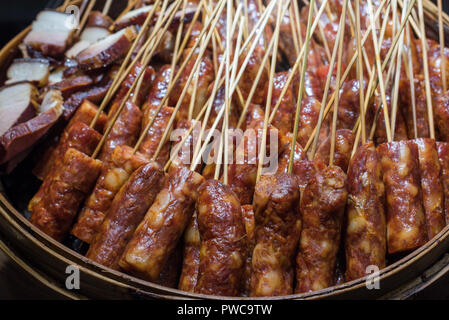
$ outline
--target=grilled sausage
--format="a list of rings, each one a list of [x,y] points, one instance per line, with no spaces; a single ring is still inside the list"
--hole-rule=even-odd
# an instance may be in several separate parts
[[[300,209],[302,214],[303,224],[299,246],[299,250],[296,259],[296,293],[303,293],[322,289],[334,285],[334,279],[337,255],[340,243],[340,237],[343,219],[343,215],[347,197],[346,176],[339,166],[329,166],[317,173],[309,181],[304,190],[300,203]]]
[[[367,275],[367,266],[374,265],[381,269],[386,266],[386,227],[385,204],[385,189],[382,177],[382,171],[379,157],[378,156],[374,144],[370,142],[359,147],[350,163],[348,175],[348,192],[347,223],[345,241],[346,263],[346,280],[350,281]]]
[[[174,149],[179,147],[179,145],[182,141],[183,137],[187,134],[189,129],[193,126],[193,128],[191,132],[182,145],[179,149],[178,152],[174,158],[173,163],[177,166],[190,166],[192,163],[193,154],[195,149],[196,144],[199,143],[199,135],[201,128],[200,121],[183,119],[177,122],[176,128],[176,132],[178,136],[178,140],[176,138],[172,144],[172,152],[174,152]]]
[[[79,128],[88,126],[94,118],[98,111],[98,108],[86,99],[76,112],[64,130],[59,141],[56,145],[49,148],[33,170],[33,174],[37,176],[39,179],[43,180],[50,171],[51,171],[56,159],[60,158],[63,153],[67,150],[68,146],[73,147],[75,146],[70,144],[70,139],[74,138],[79,139],[79,136],[73,135],[75,131],[80,129],[71,128],[78,122],[85,124],[86,126],[78,124],[74,127]],[[101,138],[98,133],[94,133],[89,136],[95,139],[92,142],[84,145],[85,141],[79,146],[83,148],[79,150],[89,155],[91,154]],[[102,113],[99,117],[94,129],[102,133],[107,119],[106,115]]]
[[[146,105],[150,105],[159,106],[162,101],[166,96],[172,72],[170,65],[164,65],[157,73],[151,87],[146,101]],[[146,106],[141,109],[145,110]]]
[[[440,140],[445,142],[449,142],[449,128],[447,124],[449,123],[449,91],[444,93],[438,97],[437,101],[434,106],[435,110],[435,118]]]
[[[136,170],[115,197],[112,203],[106,218],[103,222],[93,240],[86,257],[109,268],[118,269],[119,260],[128,242],[139,224],[143,218],[146,211],[152,204],[158,192],[162,186],[164,178],[163,172],[156,163],[150,163]]]
[[[229,181],[229,185],[231,188],[239,198],[241,205],[251,204],[254,192],[254,188],[256,183],[258,161],[259,159],[260,145],[262,140],[263,130],[264,112],[258,105],[252,105],[247,115],[247,122],[245,135],[238,146],[236,152],[236,161],[229,165],[228,173]],[[269,126],[267,131],[266,150],[266,154],[272,153],[269,147],[271,143],[270,139],[272,135],[279,138],[276,128]],[[278,145],[280,144],[278,140]]]
[[[120,145],[124,145],[133,146],[137,141],[141,128],[142,113],[138,107],[132,101],[128,101],[121,112],[108,135],[105,142],[99,157],[99,159],[105,161],[109,159],[114,149]]]
[[[216,180],[209,180],[201,186],[197,202],[198,216],[198,223],[201,241],[200,256],[199,275],[197,284],[195,288],[195,292],[205,294],[223,296],[237,296],[240,292],[242,274],[244,270],[245,256],[245,229],[242,218],[242,212],[238,199],[229,187]]]
[[[243,275],[241,281],[241,296],[249,296],[251,288],[252,262],[252,256],[255,244],[255,221],[254,210],[252,205],[243,205],[242,208],[242,217],[244,224],[245,228],[246,242],[246,247],[244,269]]]
[[[428,239],[424,210],[422,204],[422,194],[420,180],[418,157],[418,148],[412,141],[397,141],[383,144],[378,147],[378,152],[381,159],[383,174],[383,179],[386,191],[387,209],[387,242],[388,252],[391,254],[415,249],[426,243]]]
[[[200,251],[201,243],[198,225],[197,214],[199,213],[195,212],[192,216],[188,225],[185,231],[184,237],[183,260],[183,264],[182,271],[178,287],[178,289],[189,292],[194,292],[198,279],[199,268],[200,262]]]
[[[291,83],[282,100],[273,119],[272,124],[279,129],[282,134],[286,134],[293,131],[294,123],[294,117],[296,109],[296,101],[293,89],[293,85]],[[287,80],[289,76],[289,72],[281,72],[276,74],[273,80],[273,94],[271,103],[273,108],[278,102],[280,95],[286,84]]]
[[[297,140],[299,144],[303,147],[305,147],[307,143],[313,132],[313,128],[315,128],[318,122],[319,118],[320,108],[321,106],[319,101],[315,97],[311,96],[312,97],[305,97],[302,103],[300,115],[300,121],[298,127],[298,133]],[[329,121],[326,117],[322,123],[319,135],[319,143],[321,142],[329,136]]]
[[[89,197],[87,198],[83,208],[80,213],[78,219],[71,232],[78,238],[86,243],[90,243],[104,220],[114,198],[121,188],[126,182],[132,173],[144,165],[148,163],[146,158],[139,154],[133,154],[132,148],[125,146],[118,146],[114,149],[109,163],[105,164],[93,190]]]
[[[82,202],[92,187],[100,172],[102,164],[101,161],[95,160],[75,149],[69,148],[64,155],[62,163],[54,168],[51,174],[47,175],[41,187],[43,189],[42,196],[33,206],[31,212],[32,212],[31,221],[34,225],[51,237],[58,241],[62,241],[68,233],[75,217]]]
[[[443,187],[444,197],[444,208],[445,218],[446,224],[449,224],[449,144],[444,142],[436,142],[437,150],[440,164],[441,168],[441,179]]]
[[[169,121],[175,109],[168,107],[163,106],[157,115],[156,112],[160,106],[148,105],[144,112],[142,124],[142,131],[140,135],[144,134],[143,129],[144,131],[148,124],[155,116],[155,119],[151,127],[145,135],[144,139],[141,144],[138,151],[150,159],[155,155],[156,151],[165,131],[167,129]],[[157,162],[162,166],[166,163],[169,157],[170,149],[170,143],[165,143],[158,156],[155,160]]]
[[[345,129],[340,129],[336,131],[336,139],[334,157],[334,164],[340,167],[346,173],[348,168],[355,137],[351,130]],[[319,147],[314,159],[328,164],[330,160],[331,136],[329,136]]]
[[[399,96],[401,105],[404,111],[404,115],[408,133],[409,138],[412,139],[416,137],[424,138],[429,137],[430,133],[427,109],[425,81],[423,75],[415,75],[414,83],[415,89],[415,97],[416,101],[415,105],[416,115],[416,121],[417,133],[415,137],[413,113],[413,106],[411,102],[410,91],[410,86],[402,86],[407,88],[407,92],[400,92]],[[438,114],[438,107],[436,110],[436,114]]]
[[[427,228],[427,233],[430,240],[441,231],[445,227],[444,204],[444,196],[443,187],[440,176],[441,176],[441,167],[439,161],[438,154],[435,141],[432,139],[420,138],[413,141],[417,145],[419,161],[419,167],[421,179],[421,186],[423,198],[423,206],[425,213]]]
[[[294,258],[301,230],[301,220],[298,205],[300,195],[295,176],[289,174],[263,175],[256,185],[254,197],[254,208],[256,225],[255,234],[255,245],[252,256],[251,297],[287,295],[293,293],[294,265]]]
[[[153,204],[146,214],[124,252],[120,261],[120,267],[128,272],[139,275],[151,281],[156,281],[182,235],[193,213],[194,205],[198,195],[198,189],[204,180],[202,176],[184,167],[180,167],[172,166],[170,170],[167,184],[157,196]]]

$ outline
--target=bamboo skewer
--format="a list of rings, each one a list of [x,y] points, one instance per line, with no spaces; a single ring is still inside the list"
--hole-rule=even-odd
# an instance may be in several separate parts
[[[213,30],[220,16],[220,14],[224,8],[225,1],[221,1],[219,6],[217,7],[217,11],[214,16],[209,17],[209,22],[213,22],[211,27],[207,33],[206,38],[199,50],[198,56],[192,70],[195,70],[201,62],[205,51],[213,33]],[[180,107],[194,76],[193,71],[189,76],[186,82],[183,90],[180,96],[172,116],[171,117],[167,126],[167,128],[171,128],[174,122],[176,114]],[[153,118],[148,124],[144,131],[147,132],[151,127],[157,115],[167,99],[168,99],[171,88],[180,76],[182,65],[177,75],[173,81],[172,85],[168,87],[167,93],[160,105],[160,107]],[[166,130],[160,142],[153,158],[156,159],[158,156],[164,144],[168,134],[168,130]],[[142,142],[144,137],[142,135],[135,149],[136,151],[141,142]],[[206,28],[204,27],[196,43],[202,41],[201,35]],[[193,54],[194,50],[189,53]],[[184,62],[183,65],[187,65]]]
[[[314,140],[312,148],[309,159],[313,159],[317,150],[319,134],[324,118],[324,112],[327,101],[328,95],[329,94],[331,81],[336,60],[339,46],[339,42],[336,42],[334,47],[329,66],[329,70],[326,81],[322,99],[321,104],[320,111],[316,128],[316,132],[314,136]],[[344,24],[345,22],[343,16],[341,16],[339,24],[339,28],[337,32],[336,39],[340,39],[342,35],[344,28]],[[334,93],[334,97],[335,97],[336,91],[340,91],[337,89]],[[336,86],[339,88],[339,85]],[[335,98],[334,101],[337,99]]]
[[[266,99],[265,114],[263,130],[261,145],[259,154],[258,159],[258,163],[257,176],[256,181],[260,181],[259,180],[261,176],[265,157],[268,126],[270,110],[273,90],[274,82],[273,80],[274,78],[277,56],[276,51],[277,53],[279,43],[280,27],[282,18],[284,15],[289,5],[288,3],[281,11],[282,1],[278,5],[275,31],[273,36],[274,40],[274,44],[272,54],[271,66],[269,77],[267,98]],[[310,30],[310,24],[309,27]]]
[[[105,4],[103,8],[102,13],[103,15],[107,15],[110,9],[112,4],[112,0],[106,0]]]
[[[402,24],[398,35],[396,35],[392,42],[392,46],[387,53],[386,57],[382,65],[382,72],[386,67],[390,58],[393,54],[397,45],[399,38],[400,33],[402,32],[406,24]],[[356,51],[351,59],[342,78],[343,83],[348,76],[350,71],[358,56]],[[312,143],[318,127],[315,127],[305,147],[304,146],[304,151],[308,151]],[[325,110],[324,117],[326,117],[335,98],[335,91],[329,100]],[[363,45],[372,29],[371,30],[371,26],[369,26],[362,40],[362,45]],[[411,0],[412,3],[407,12],[406,17],[410,14],[412,7],[417,0]],[[374,76],[370,81],[368,88],[374,88],[378,85],[373,85],[374,80]],[[375,16],[376,17],[378,12],[380,15],[380,10],[383,6],[380,6]],[[365,105],[369,99],[367,95],[365,98]],[[383,2],[386,3],[386,1]]]
[[[222,12],[224,2],[220,2],[222,3],[217,7],[215,11],[219,11],[216,18],[213,22],[209,32],[208,33],[206,43],[208,43],[213,33],[212,30],[214,29],[219,17],[221,10]],[[249,52],[241,67],[241,71],[245,69],[251,55],[255,48],[254,44],[249,50]],[[230,96],[232,96],[240,79],[242,72],[237,75],[234,85],[231,85],[231,89]],[[156,113],[157,115],[168,97],[171,90],[172,86],[168,87],[166,95],[162,101],[160,107]],[[164,132],[164,137],[161,141],[156,152],[156,158],[162,147],[164,142],[167,136]],[[151,127],[155,119],[155,117],[149,122],[144,132],[148,131]],[[176,82],[181,72],[185,66],[185,61],[183,65],[178,72],[177,76],[175,78],[174,82]],[[172,126],[174,119],[174,114],[169,122],[168,127]],[[256,32],[256,41],[261,36],[261,32]],[[190,83],[192,74],[187,81]],[[183,98],[182,93],[180,99],[181,101]],[[239,52],[242,53],[242,47]],[[200,35],[203,34],[204,28]],[[178,109],[180,104],[178,101]],[[191,54],[194,53],[192,49]],[[174,112],[176,114],[176,107]],[[206,25],[205,28],[209,28]],[[143,140],[143,137],[139,138]],[[186,60],[190,59],[188,57]],[[141,144],[142,141],[139,140]],[[198,43],[199,41],[195,42]]]
[[[301,61],[304,57],[305,53],[305,48],[306,47],[302,46],[301,51],[296,60],[290,71],[289,77],[288,77],[285,85],[280,95],[277,103],[273,109],[270,116],[270,123],[272,122],[281,102],[285,95],[294,77],[294,76],[300,65]],[[315,30],[318,24],[318,20],[321,16],[324,10],[325,6],[322,5],[319,10],[314,22],[311,28],[311,32],[312,34]],[[323,3],[328,1],[324,0]]]
[[[226,22],[226,45],[225,58],[227,62],[226,64],[225,81],[225,100],[224,104],[225,112],[224,125],[222,126],[223,132],[222,137],[224,144],[224,156],[223,173],[224,184],[228,185],[228,171],[229,153],[229,149],[228,130],[229,126],[230,98],[230,71],[231,57],[230,53],[232,49],[231,40],[231,33],[230,29],[231,25],[232,5],[232,1],[227,1]],[[234,55],[234,59],[238,59],[238,55]],[[219,167],[217,165],[216,172],[219,171]],[[239,35],[240,34],[242,25],[240,25]]]
[[[331,139],[330,154],[329,166],[333,165],[335,153],[336,135],[337,121],[338,117],[338,113],[340,90],[335,90],[336,96],[334,100],[333,118],[332,125]],[[342,66],[343,46],[343,42],[345,31],[344,25],[339,35],[339,38],[337,38],[338,44],[337,43],[334,45],[338,46],[338,56],[337,69],[336,80],[337,88],[340,88],[341,84],[341,70]],[[348,0],[345,0],[343,6],[342,12],[340,20],[344,23],[346,19],[346,12]],[[361,61],[362,57],[360,54],[358,60]],[[362,86],[361,82],[359,86]],[[359,50],[359,55],[361,52]],[[329,71],[332,72],[332,70]]]
[[[401,72],[402,60],[403,51],[404,43],[404,33],[402,33],[400,38],[396,61],[396,69],[393,89],[392,96],[392,116],[391,121],[392,139],[394,140],[396,126],[396,122],[398,109],[399,88]],[[404,21],[404,17],[406,6],[402,7],[402,21]],[[394,25],[397,25],[398,21],[397,15],[395,20],[393,22]]]
[[[307,67],[308,59],[304,56],[302,68],[302,73],[300,79],[300,84],[296,108],[295,120],[293,138],[289,159],[288,173],[292,173],[293,169],[293,162],[296,146],[300,116],[301,107],[304,90],[305,84],[305,74]],[[312,19],[315,5],[315,0],[310,0],[310,6],[309,10],[307,27],[305,43],[303,48],[305,48],[304,52],[308,53],[309,49],[309,44],[311,36]]]
[[[439,32],[440,49],[441,63],[441,76],[443,88],[443,92],[447,92],[446,75],[446,58],[444,52],[445,45],[445,41],[443,21],[443,15],[442,0],[437,0],[438,6],[438,10]]]
[[[373,39],[375,52],[376,66],[378,75],[377,76],[380,89],[383,107],[385,123],[387,139],[389,143],[392,141],[392,137],[391,133],[388,107],[386,99],[386,92],[383,78],[382,73],[382,68],[380,54],[379,45],[377,41],[377,36],[375,31],[371,33]],[[373,31],[375,28],[375,23],[372,3],[371,0],[368,0],[369,11],[370,17],[370,21]]]
[[[97,0],[90,0],[89,4],[86,9],[86,10],[83,15],[83,17],[81,21],[78,29],[76,33],[77,37],[79,35],[82,30],[83,30],[86,23],[89,15],[95,5],[96,1]]]
[[[361,28],[360,13],[360,0],[356,0],[356,37],[357,41],[358,61],[358,65],[359,71],[358,69],[359,89],[360,109],[362,140],[362,144],[366,144],[366,131],[365,120],[364,103],[365,105],[364,98],[364,92],[363,83],[364,79],[363,74],[363,70],[362,55],[363,57],[361,42],[361,36],[360,32]]]
[[[433,114],[432,98],[431,95],[430,79],[428,63],[428,57],[426,47],[427,49],[427,42],[426,38],[424,20],[423,9],[423,5],[422,0],[418,0],[418,9],[422,36],[421,41],[422,41],[423,67],[425,83],[426,93],[427,108],[430,133],[430,138],[435,139],[435,130]]]
[[[143,59],[142,68],[138,74],[136,78],[124,97],[112,119],[111,122],[104,132],[103,136],[94,152],[92,157],[96,158],[100,152],[109,134],[118,118],[120,114],[127,102],[131,94],[135,89],[138,84],[146,71],[146,66],[147,66],[164,35],[169,25],[170,24],[166,24],[163,29],[156,33],[159,35],[157,39],[155,39],[151,46],[147,47],[152,49],[150,51]],[[173,6],[172,12],[166,12],[173,18],[176,13],[177,7],[181,4],[178,0],[177,5]]]
[[[149,45],[156,34],[154,31],[147,41],[141,49],[139,53],[134,60],[134,63],[132,63],[123,75],[123,72],[128,62],[131,57],[134,50],[141,38],[145,32],[147,27],[153,16],[155,11],[159,4],[161,0],[156,0],[155,4],[149,13],[138,35],[131,46],[123,62],[120,67],[118,72],[110,87],[102,101],[100,105],[97,113],[90,125],[91,128],[93,128],[97,122],[99,118],[101,113],[106,107],[112,97],[116,92],[121,84],[130,72],[132,68]],[[167,0],[164,0],[164,4],[163,7],[165,8],[168,2]],[[163,15],[161,14],[159,18],[160,20]]]
[[[408,25],[407,40],[407,44],[408,48],[407,52],[408,56],[408,60],[410,61],[410,66],[408,74],[410,86],[410,91],[412,107],[413,126],[414,128],[414,138],[417,139],[417,125],[416,104],[415,92],[414,81],[414,70],[412,54],[411,49],[410,28]]]

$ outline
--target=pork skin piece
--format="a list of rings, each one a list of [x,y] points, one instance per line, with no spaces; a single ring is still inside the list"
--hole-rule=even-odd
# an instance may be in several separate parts
[[[2,135],[12,127],[15,125],[29,120],[36,115],[36,109],[33,102],[36,101],[37,95],[37,89],[31,83],[23,82],[0,88],[0,135]]]
[[[63,110],[63,99],[60,92],[55,90],[47,91],[40,109],[41,111],[39,115],[27,121],[14,126],[4,133],[0,138],[0,165],[14,158],[31,147],[43,137],[58,120],[62,114]]]
[[[66,50],[68,45],[71,43],[75,29],[75,25],[72,20],[73,19],[72,15],[65,13],[52,10],[42,10],[37,16],[35,21],[33,22],[31,31],[24,40],[24,44],[32,46],[35,49],[40,51],[45,55],[53,57],[60,57]]]
[[[7,74],[8,79],[6,84],[8,84],[26,81],[31,82],[39,87],[43,87],[48,83],[49,73],[49,61],[42,59],[34,59],[31,58],[27,59],[15,59],[9,68],[8,67]]]
[[[116,60],[122,57],[128,50],[137,34],[135,27],[128,27],[93,44],[77,55],[76,59],[82,69],[87,71],[90,70],[97,69],[108,66]]]

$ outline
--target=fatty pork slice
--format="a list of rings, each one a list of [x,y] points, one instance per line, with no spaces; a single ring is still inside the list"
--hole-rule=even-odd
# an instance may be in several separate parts
[[[29,120],[36,115],[36,109],[37,89],[31,83],[23,82],[6,86],[0,89],[0,136],[4,134],[9,129],[15,125]]]
[[[73,16],[70,14],[49,10],[44,10],[39,13],[36,19],[33,23],[31,32],[24,38],[24,43],[31,46],[37,50],[41,51],[45,55],[55,57],[59,57],[66,51],[67,47],[71,42],[76,26],[73,22]]]
[[[8,79],[6,84],[10,84],[24,81],[31,82],[39,87],[43,87],[47,84],[49,76],[49,61],[42,59],[15,59],[7,71],[7,75]]]
[[[76,57],[80,53],[88,48],[93,44],[111,35],[111,33],[108,29],[101,27],[86,27],[86,29],[81,33],[80,40],[69,49],[66,53],[66,57],[72,59]]]
[[[62,114],[63,110],[63,99],[60,91],[54,90],[49,90],[45,96],[40,108],[40,113],[36,116],[25,122],[23,122],[12,127],[3,134],[0,138],[0,163],[2,164],[14,158],[35,145],[53,126],[58,120]]]
[[[135,27],[128,27],[97,42],[91,45],[76,56],[76,59],[83,70],[89,70],[98,69],[109,65],[126,54],[137,34]]]

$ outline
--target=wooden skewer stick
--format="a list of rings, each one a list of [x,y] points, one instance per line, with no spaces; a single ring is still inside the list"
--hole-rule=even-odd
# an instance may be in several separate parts
[[[421,39],[422,43],[423,67],[425,83],[426,93],[427,107],[429,124],[430,134],[430,138],[435,139],[435,130],[433,112],[432,99],[431,94],[430,79],[428,63],[428,57],[426,47],[427,49],[427,41],[425,31],[425,25],[423,11],[423,5],[422,0],[418,0],[418,8],[420,24],[422,37]]]
[[[331,54],[328,42],[320,19],[318,19],[318,28],[320,33],[321,39],[322,37],[324,48],[328,59],[330,62],[331,56]],[[315,14],[317,14],[317,8],[315,5]]]
[[[107,15],[110,9],[112,4],[112,0],[106,0],[105,4],[103,8],[102,13],[103,15]]]
[[[197,10],[194,15],[194,16],[187,29],[186,34],[181,44],[180,48],[181,48],[176,57],[177,62],[181,57],[183,51],[185,47],[186,46],[192,31],[193,27],[199,16],[201,12],[201,8],[205,8],[206,7],[205,0],[201,0],[200,4]]]
[[[152,36],[150,36],[146,44],[141,48],[140,53],[136,58],[134,62],[122,77],[121,76],[125,67],[130,59],[132,55],[134,50],[145,32],[147,27],[153,16],[161,0],[156,0],[155,4],[149,13],[138,35],[131,46],[122,64],[121,65],[117,74],[100,105],[97,113],[90,125],[91,128],[93,128],[97,122],[99,118],[101,113],[106,107],[112,97],[118,89],[120,85],[128,75],[131,69],[140,58],[140,55],[144,53],[148,45],[151,43],[152,39],[156,34],[156,32],[153,32]],[[164,4],[163,7],[165,7],[168,2],[167,0],[164,0]],[[160,18],[164,15],[160,15],[159,19]]]
[[[217,79],[214,83],[214,84],[211,96],[210,96],[208,101],[206,104],[206,113],[204,117],[202,125],[199,136],[201,140],[206,130],[209,120],[211,111],[217,91],[222,86],[224,82],[224,80],[222,77],[221,81],[217,81],[221,76],[222,72],[223,72],[226,61],[226,59],[222,59],[219,69],[217,77]],[[201,147],[201,143],[198,143],[195,147],[192,159],[196,159],[198,155],[199,151]],[[193,172],[198,164],[198,163],[192,162],[192,166],[191,169]]]
[[[294,13],[294,17],[298,34],[297,35],[297,36],[299,40],[299,47],[302,48],[303,46],[302,35],[300,19],[300,15],[299,10],[298,1],[292,1],[293,5]],[[320,9],[319,11],[323,12],[320,7]],[[326,2],[327,2],[327,0],[323,0]],[[318,15],[321,17],[321,14]]]
[[[119,116],[127,102],[132,92],[134,91],[140,80],[144,75],[146,71],[146,67],[151,59],[169,25],[170,24],[166,24],[163,30],[159,30],[158,34],[159,34],[150,47],[151,49],[144,59],[142,64],[142,68],[139,72],[136,78],[124,97],[112,119],[95,150],[92,156],[94,158],[96,158],[100,152],[108,136]],[[178,6],[174,6],[172,12],[170,13],[173,18],[176,13],[177,7]],[[180,2],[178,2],[179,7]]]
[[[444,52],[445,44],[444,28],[443,23],[443,15],[442,0],[437,0],[438,6],[438,10],[439,32],[440,49],[441,63],[441,75],[443,88],[443,92],[446,92],[447,88],[446,77],[446,60]]]
[[[387,67],[389,60],[393,54],[398,43],[400,33],[402,32],[405,26],[405,22],[401,27],[398,33],[393,40],[391,47],[387,53],[386,58],[383,62],[382,67],[382,72]],[[346,68],[346,70],[342,78],[342,83],[345,81],[350,71],[358,56],[358,52],[355,52]],[[317,129],[316,125],[304,149],[305,153],[308,151],[314,139]],[[326,117],[335,98],[335,91],[329,100],[325,110],[324,117]],[[362,40],[362,45],[364,44],[372,29],[370,24],[367,29]],[[373,86],[374,79],[370,79],[370,83],[367,88],[376,88],[377,84]],[[411,6],[408,10],[406,16],[410,14],[412,7],[417,0],[411,0],[412,2]],[[377,18],[380,13],[382,6],[381,4],[375,16],[377,20]],[[369,99],[365,96],[365,105]],[[382,1],[384,5],[387,1]]]
[[[323,97],[321,103],[320,111],[316,128],[316,133],[314,139],[314,141],[310,155],[309,159],[313,159],[317,150],[319,134],[324,118],[324,113],[330,88],[334,68],[336,62],[339,45],[339,41],[335,43],[329,66],[329,69],[325,85],[325,88],[323,93]],[[339,24],[339,28],[337,32],[336,39],[341,39],[344,28],[345,18],[341,15]],[[336,88],[339,88],[338,84]],[[335,97],[334,101],[337,99]],[[340,91],[336,90],[335,92]]]
[[[173,88],[172,84],[174,83],[176,82],[180,75],[187,62],[190,58],[192,56],[193,50],[192,50],[184,62],[183,66],[181,66],[173,82],[168,88],[166,94],[154,116],[148,124],[144,131],[145,133],[150,129],[154,122],[156,118],[156,116],[160,111],[165,102],[169,95],[172,88]],[[209,23],[206,24],[201,33],[196,43],[197,44],[199,43],[199,39],[201,39],[201,35],[205,29],[212,30],[214,29],[222,10],[225,2],[223,0],[217,8],[214,11],[215,14],[211,15],[209,22],[211,22],[213,27],[209,28]],[[164,144],[168,134],[168,132],[164,132],[164,136],[161,140],[159,144],[158,148],[155,154],[156,159]],[[170,119],[168,126],[166,126],[170,128],[173,124],[174,118],[177,112],[177,108],[179,109],[180,104],[179,101],[176,107],[174,113]],[[138,150],[140,143],[143,141],[144,137],[142,134],[134,150],[135,152]],[[192,74],[190,74],[184,89],[185,89],[187,88],[190,83]],[[205,43],[208,43],[213,32],[209,31],[207,35],[208,39]],[[179,100],[182,101],[187,90],[184,90],[183,91]],[[199,50],[200,52],[199,57],[201,57],[204,53],[205,48]],[[216,19],[212,22],[212,18],[217,14]],[[200,62],[198,59],[196,63]]]
[[[83,15],[83,17],[81,21],[78,29],[76,33],[76,35],[79,35],[84,28],[85,25],[87,21],[89,15],[95,5],[96,1],[97,0],[91,0],[86,10]]]
[[[394,139],[396,128],[396,123],[398,108],[399,89],[402,63],[402,59],[404,43],[404,33],[402,33],[399,43],[396,61],[396,68],[394,82],[392,97],[392,118],[391,120],[392,136],[393,141]],[[402,15],[401,19],[404,20],[404,16],[406,7],[404,6],[402,9]],[[396,20],[392,21],[395,26],[398,24],[398,18],[396,14]]]
[[[378,75],[377,76],[380,89],[383,107],[385,122],[387,141],[390,142],[392,141],[392,137],[391,133],[388,107],[386,99],[386,92],[383,79],[381,62],[379,46],[377,38],[376,31],[371,33],[373,40],[374,44],[375,54],[376,66]],[[370,17],[370,22],[373,30],[375,30],[375,24],[373,8],[371,0],[368,0],[369,11]]]
[[[421,33],[419,28],[416,22],[413,17],[414,16],[409,16],[408,19],[409,24],[413,29],[413,30],[416,34],[418,38],[421,38]],[[404,6],[404,2],[402,0],[398,0],[398,3],[401,8]]]
[[[285,85],[280,94],[278,101],[272,111],[270,117],[270,123],[272,122],[277,111],[295,75],[305,54],[305,49],[304,45],[302,45],[300,54],[298,55],[296,60],[290,71],[289,77],[288,77]],[[322,5],[319,10],[311,29],[311,33],[313,34],[318,24],[318,21],[324,11],[325,6],[322,3]],[[324,0],[323,2],[324,4],[328,0]]]
[[[249,93],[244,106],[240,115],[239,120],[237,125],[237,129],[241,127],[245,119],[247,111],[251,102],[256,91],[261,77],[265,68],[266,62],[267,62],[271,52],[274,45],[274,38],[273,36],[261,62],[257,73],[251,88],[250,93]]]
[[[417,124],[416,103],[415,91],[414,80],[414,72],[413,59],[411,49],[411,34],[410,36],[411,31],[409,25],[408,28],[407,37],[407,41],[408,51],[407,49],[408,61],[410,62],[410,66],[408,74],[407,74],[409,79],[410,87],[410,91],[412,107],[413,124],[414,130],[414,138],[416,139],[418,138],[417,133]]]
[[[198,56],[192,70],[195,70],[201,62],[205,51],[210,40],[212,36],[214,27],[218,21],[221,12],[224,7],[225,1],[221,1],[220,6],[216,7],[221,9],[217,11],[213,20],[213,24],[211,28],[208,28],[209,31],[207,32],[206,39],[202,44],[199,50]],[[167,126],[167,128],[171,128],[174,122],[177,113],[192,81],[194,74],[195,73],[191,72],[186,82],[182,92],[179,98],[176,106]],[[169,90],[167,90],[167,93],[160,105],[160,107],[153,118],[148,124],[143,133],[146,133],[151,127],[157,115],[164,104],[169,95]],[[153,157],[153,160],[157,158],[167,138],[168,134],[168,130],[165,130],[164,134]],[[142,134],[135,148],[137,150],[144,138],[144,135]],[[177,80],[179,74],[180,74],[179,71],[173,82],[174,84]],[[196,42],[200,42],[202,38],[199,38]],[[206,28],[204,26],[203,30]],[[193,50],[190,52],[193,53]]]
[[[338,111],[340,96],[340,90],[335,90],[336,96],[334,102],[333,116],[331,138],[330,155],[329,166],[332,166],[334,161],[336,140],[336,131],[337,127]],[[344,24],[338,39],[337,37],[338,44],[336,43],[338,47],[338,56],[337,69],[336,80],[337,88],[341,87],[341,78],[342,60],[344,43],[343,42],[345,31]],[[341,21],[344,23],[346,19],[346,13],[348,0],[345,0],[343,6],[341,17]],[[358,60],[361,61],[361,55]],[[362,86],[361,82],[359,86]],[[359,55],[361,52],[359,50]],[[332,70],[329,71],[332,72]]]
[[[299,38],[298,36],[296,24],[294,20],[295,19],[295,15],[293,6],[291,6],[289,10],[289,14],[290,20],[289,18],[291,31],[292,32],[293,42],[296,54],[298,56],[300,52],[300,47],[298,39]]]
[[[271,67],[269,77],[269,84],[267,96],[266,101],[264,122],[262,138],[258,160],[258,165],[257,176],[256,181],[259,181],[260,177],[261,177],[264,161],[266,150],[267,135],[269,118],[274,82],[274,77],[277,58],[277,54],[279,41],[280,29],[281,22],[287,8],[288,8],[289,4],[288,4],[281,10],[282,1],[278,3],[277,16],[275,31],[273,37],[275,41],[272,53]]]
[[[292,173],[293,169],[293,162],[296,146],[300,116],[302,101],[304,92],[305,82],[305,76],[308,60],[306,55],[303,60],[302,68],[301,72],[300,83],[296,108],[295,120],[293,137],[292,144],[290,152],[289,160],[288,173]],[[311,33],[312,21],[315,3],[315,0],[311,0],[310,3],[307,25],[306,37],[304,45],[305,51],[307,54],[309,51],[309,47],[310,39],[312,35]]]
[[[215,40],[218,44],[220,48],[221,52],[225,52],[225,48],[223,48],[222,41],[221,37],[218,31],[217,26],[214,30],[214,37],[211,39]],[[242,106],[245,104],[243,96],[239,87],[238,85],[236,89],[237,91],[237,96],[239,99],[239,101]],[[243,6],[241,3],[240,3],[237,8],[234,17],[239,15],[242,10]],[[210,15],[209,11],[207,7],[205,7],[206,14],[209,15]]]
[[[366,144],[366,128],[365,123],[364,100],[364,94],[363,81],[364,83],[362,56],[363,56],[361,42],[361,35],[360,30],[361,30],[360,7],[360,0],[356,0],[356,37],[357,41],[358,59],[358,70],[359,88],[360,110],[361,124],[362,140],[362,144]]]

